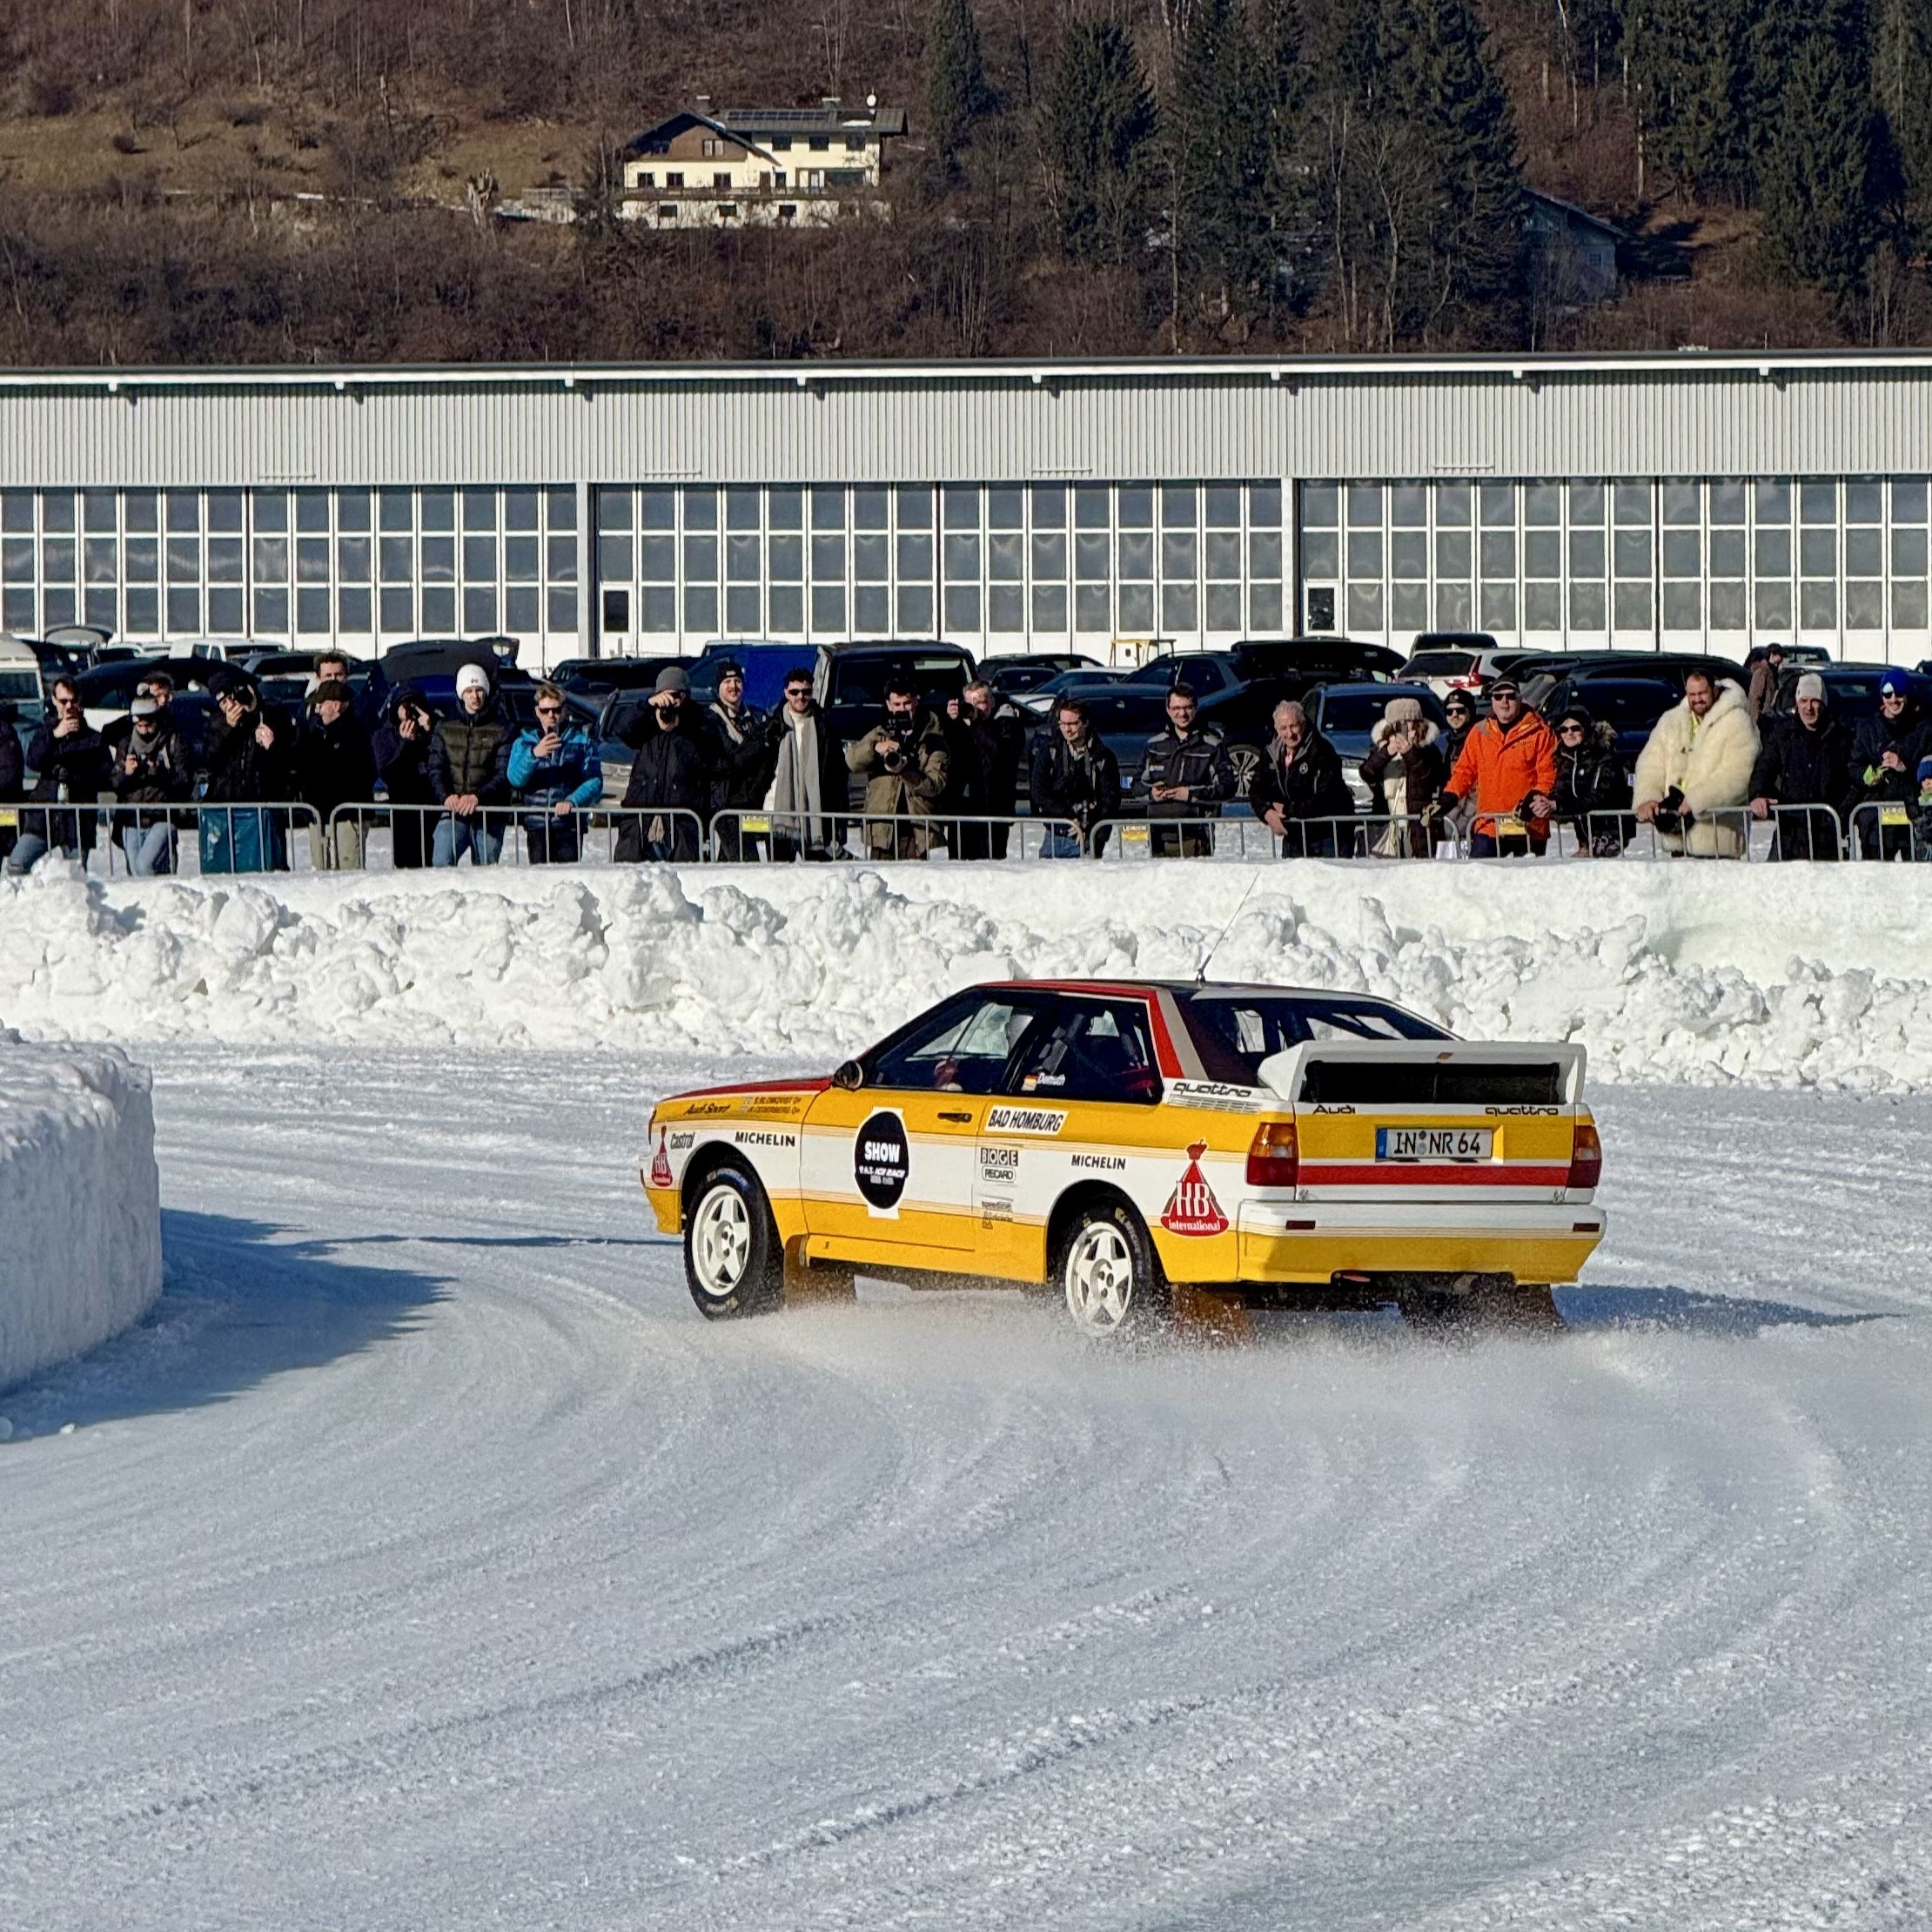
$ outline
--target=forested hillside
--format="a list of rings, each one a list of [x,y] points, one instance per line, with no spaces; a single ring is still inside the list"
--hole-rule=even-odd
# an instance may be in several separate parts
[[[1031,0],[804,0],[794,10],[713,0],[0,0],[0,359],[20,362],[1057,353],[1911,343],[1932,339],[1932,0],[1131,0],[1072,5]],[[889,215],[826,231],[653,234],[611,218],[615,151],[643,124],[696,96],[770,105],[870,92],[908,111],[912,131],[889,157]],[[1620,229],[1624,293],[1610,305],[1581,304],[1559,264],[1525,243],[1525,188],[1571,200]],[[583,218],[567,227],[500,221],[493,205],[540,184],[575,188]]]

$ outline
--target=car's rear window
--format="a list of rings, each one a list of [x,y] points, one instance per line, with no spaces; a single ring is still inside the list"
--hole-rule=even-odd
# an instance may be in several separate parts
[[[1182,996],[1179,1004],[1188,1031],[1211,1079],[1250,1086],[1258,1083],[1260,1064],[1274,1054],[1306,1043],[1325,1039],[1401,1040],[1448,1039],[1447,1032],[1389,1003],[1364,996],[1332,995],[1293,996],[1201,988]]]
[[[906,678],[920,699],[936,692],[956,692],[963,688],[968,674],[964,659],[949,653],[904,653],[833,660],[832,701],[840,706],[884,705],[886,683],[896,677]]]
[[[1473,652],[1449,650],[1421,652],[1409,659],[1404,667],[1406,675],[1427,677],[1439,676],[1448,677],[1468,674],[1477,667],[1477,658]]]

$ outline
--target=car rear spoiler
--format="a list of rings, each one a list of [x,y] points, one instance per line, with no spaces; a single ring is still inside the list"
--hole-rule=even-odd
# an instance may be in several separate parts
[[[1302,1043],[1267,1057],[1258,1068],[1259,1081],[1289,1103],[1367,1107],[1416,1105],[1574,1105],[1580,1096],[1587,1056],[1582,1045],[1486,1042],[1327,1040]]]

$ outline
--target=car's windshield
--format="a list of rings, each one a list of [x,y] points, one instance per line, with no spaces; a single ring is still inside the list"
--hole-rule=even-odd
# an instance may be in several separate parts
[[[1591,682],[1573,688],[1573,695],[1597,720],[1607,721],[1619,729],[1653,727],[1660,717],[1679,701],[1681,693],[1676,687],[1647,681]]]
[[[1441,723],[1433,693],[1392,685],[1373,692],[1327,692],[1323,696],[1320,716],[1321,729],[1327,735],[1367,735],[1379,721],[1390,702],[1398,696],[1415,697],[1429,717]]]
[[[833,701],[840,707],[883,706],[887,681],[901,677],[909,681],[918,700],[936,692],[958,692],[966,681],[968,667],[963,658],[951,654],[907,651],[834,659]]]
[[[1419,1040],[1451,1038],[1447,1032],[1391,1004],[1365,996],[1277,994],[1202,987],[1181,995],[1181,1014],[1210,1077],[1231,1083],[1258,1084],[1261,1063],[1273,1054],[1308,1042],[1328,1039]]]

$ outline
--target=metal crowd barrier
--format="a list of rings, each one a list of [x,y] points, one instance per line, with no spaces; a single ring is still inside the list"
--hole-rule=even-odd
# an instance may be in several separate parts
[[[811,859],[852,859],[878,862],[942,858],[960,861],[1017,862],[1080,855],[1079,829],[1071,820],[991,815],[886,815],[854,811],[849,807],[842,812],[815,814],[736,808],[714,814],[711,822],[712,857],[724,862],[788,862]]]
[[[681,808],[593,806],[560,813],[542,806],[492,805],[462,816],[438,805],[370,803],[338,806],[330,816],[327,854],[334,868],[446,869],[467,861],[472,865],[600,864],[654,862],[701,862],[708,858],[707,829],[699,813]]]
[[[299,802],[224,802],[186,801],[171,803],[25,804],[16,808],[21,831],[47,822],[64,835],[50,848],[81,859],[87,869],[109,876],[194,876],[274,871],[306,871],[322,869],[317,848],[321,820],[314,807]]]
[[[1868,801],[1855,807],[1850,815],[1849,855],[1855,860],[1916,861],[1932,857],[1932,849],[1915,822],[1910,804],[1891,801]]]

